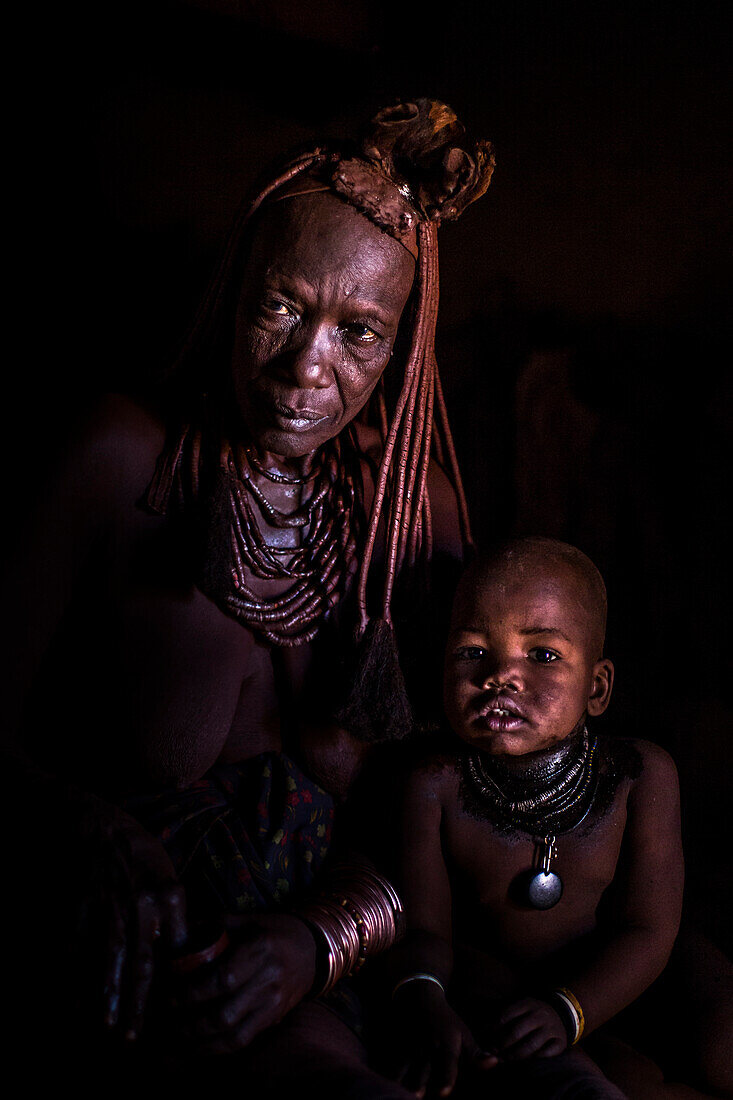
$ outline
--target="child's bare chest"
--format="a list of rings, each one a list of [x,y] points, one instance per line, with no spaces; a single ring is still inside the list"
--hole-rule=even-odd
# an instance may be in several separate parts
[[[529,884],[542,867],[546,850],[541,832],[535,837],[523,832],[500,831],[489,822],[467,812],[460,802],[444,821],[443,847],[451,882],[455,926],[461,937],[485,947],[488,942],[509,951],[540,958],[591,931],[596,926],[598,906],[617,873],[626,817],[627,784],[622,784],[603,814],[589,817],[578,829],[556,838],[553,857],[546,865],[553,876],[554,905],[542,910],[533,903]]]

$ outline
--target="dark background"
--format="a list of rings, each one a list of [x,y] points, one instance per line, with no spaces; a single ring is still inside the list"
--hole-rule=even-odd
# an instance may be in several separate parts
[[[384,0],[152,2],[30,6],[9,48],[17,67],[6,137],[17,127],[18,151],[6,173],[18,186],[7,206],[7,232],[20,240],[9,264],[19,303],[11,311],[5,441],[6,508],[19,508],[51,462],[70,415],[91,393],[141,384],[174,355],[241,197],[268,162],[302,140],[349,132],[381,106],[420,94],[445,99],[476,134],[494,141],[498,166],[488,195],[441,235],[442,292],[439,359],[479,541],[513,531],[558,535],[585,548],[607,576],[612,610],[608,648],[619,673],[608,728],[657,740],[673,753],[681,771],[691,899],[706,929],[729,946],[731,695],[728,513],[731,405],[728,378],[730,316],[731,36],[729,4],[475,4],[453,0],[439,13]]]

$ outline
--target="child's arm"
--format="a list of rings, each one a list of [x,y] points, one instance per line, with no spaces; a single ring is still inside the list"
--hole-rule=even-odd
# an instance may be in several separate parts
[[[400,884],[405,907],[407,932],[404,939],[395,950],[393,971],[395,975],[393,1003],[400,1030],[397,1075],[404,1085],[422,1096],[428,1087],[441,1096],[450,1095],[457,1076],[459,1059],[466,1056],[485,1069],[496,1063],[496,1058],[481,1052],[468,1029],[446,1001],[445,993],[452,971],[450,885],[441,847],[442,789],[449,766],[429,765],[409,776],[405,786],[400,838]]]
[[[643,757],[643,771],[629,794],[624,842],[614,885],[614,910],[609,920],[605,941],[591,965],[572,977],[573,991],[583,1007],[587,1029],[591,1030],[610,1018],[640,995],[661,973],[670,955],[680,924],[684,873],[682,850],[678,777],[674,762],[664,750],[648,742],[638,742],[637,747]]]
[[[636,743],[643,759],[643,771],[629,794],[623,848],[612,887],[612,911],[599,927],[597,950],[591,961],[562,979],[583,1010],[585,1032],[600,1026],[640,995],[659,976],[669,957],[679,926],[682,898],[683,872],[678,779],[674,762],[664,750],[648,742]],[[532,1021],[542,1003],[529,998],[510,1007],[503,1017],[500,1039],[501,1052],[512,1057],[525,1057],[532,1052]]]

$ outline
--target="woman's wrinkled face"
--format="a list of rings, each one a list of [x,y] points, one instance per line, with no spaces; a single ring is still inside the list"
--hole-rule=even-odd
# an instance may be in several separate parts
[[[352,208],[327,192],[272,202],[260,218],[244,273],[243,288],[237,311],[232,369],[235,393],[241,414],[259,450],[288,459],[310,454],[349,423],[368,400],[389,360],[400,320],[412,286],[416,265],[407,250]]]

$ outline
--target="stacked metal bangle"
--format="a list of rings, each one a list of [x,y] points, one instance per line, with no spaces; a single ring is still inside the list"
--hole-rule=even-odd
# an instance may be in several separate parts
[[[332,873],[327,887],[320,895],[298,908],[297,913],[311,927],[322,949],[318,976],[314,989],[316,996],[328,992],[341,978],[357,973],[368,956],[375,955],[392,945],[401,933],[403,908],[397,893],[387,879],[367,867],[344,867]]]

